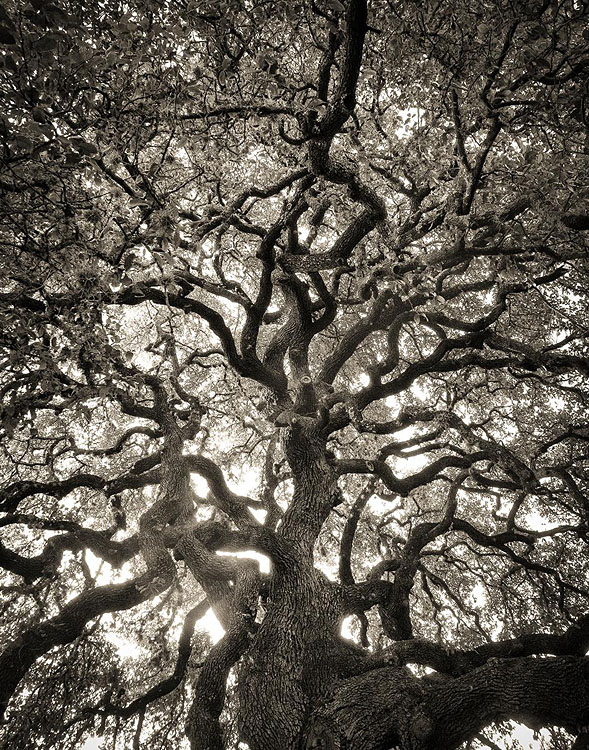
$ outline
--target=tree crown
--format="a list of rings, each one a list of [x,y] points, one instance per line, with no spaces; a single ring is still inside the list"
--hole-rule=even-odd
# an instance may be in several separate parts
[[[13,0],[0,9],[1,276],[2,584],[5,744],[76,748],[86,736],[104,732],[114,747],[180,747],[185,729],[193,748],[236,747],[240,739],[254,750],[302,747],[443,748],[484,740],[484,726],[513,719],[587,738],[588,568],[586,246],[587,218],[587,13],[583,2],[434,2],[314,0],[307,2],[44,2]],[[194,625],[211,606],[226,635],[214,646]],[[269,574],[237,553],[267,555]]]

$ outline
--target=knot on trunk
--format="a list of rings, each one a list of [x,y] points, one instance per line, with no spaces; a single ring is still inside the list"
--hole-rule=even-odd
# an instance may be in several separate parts
[[[411,723],[412,734],[421,742],[425,741],[429,737],[433,730],[433,724],[430,718],[421,710],[419,710],[414,717]]]
[[[311,723],[306,733],[304,742],[302,746],[303,750],[346,750],[347,746],[345,740],[331,723],[320,717],[316,717]]]

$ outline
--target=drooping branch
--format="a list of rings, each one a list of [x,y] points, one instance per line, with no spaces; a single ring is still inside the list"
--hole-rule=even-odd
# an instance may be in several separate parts
[[[188,473],[182,469],[182,436],[170,411],[164,391],[154,384],[154,406],[160,423],[166,431],[162,456],[162,473],[160,493],[157,499],[142,515],[139,521],[138,545],[148,569],[133,581],[94,588],[77,596],[65,605],[59,614],[26,630],[8,646],[0,657],[0,669],[10,677],[5,680],[0,691],[0,710],[2,715],[16,687],[34,662],[56,645],[70,643],[81,634],[89,621],[106,612],[128,609],[162,592],[171,585],[175,575],[175,566],[166,546],[163,530],[174,519],[187,520],[192,510],[188,482]]]
[[[210,606],[207,599],[203,599],[188,612],[184,619],[182,630],[178,643],[178,652],[173,673],[148,689],[145,693],[132,700],[128,705],[124,706],[101,702],[92,708],[84,709],[83,714],[91,713],[100,714],[111,714],[123,717],[129,717],[137,713],[142,714],[150,703],[154,702],[175,690],[185,677],[187,665],[192,651],[191,643],[196,622],[205,615]],[[82,717],[76,717],[71,723],[75,723]]]
[[[373,474],[379,477],[390,491],[401,496],[405,497],[414,489],[429,483],[438,477],[443,470],[451,467],[462,468],[467,468],[479,461],[489,457],[487,453],[482,451],[478,451],[465,456],[458,456],[448,455],[440,457],[416,473],[402,478],[396,477],[386,462],[381,460],[347,459],[342,459],[337,462],[336,467],[340,475],[350,473]]]
[[[4,715],[8,702],[21,680],[35,661],[56,646],[71,643],[80,635],[89,621],[104,613],[128,609],[138,605],[152,596],[149,586],[150,579],[143,576],[137,579],[120,584],[113,584],[95,588],[80,595],[66,604],[58,615],[28,629],[7,646],[0,657],[0,669],[5,676],[0,687],[0,716]]]
[[[20,502],[28,497],[38,494],[47,494],[58,498],[62,498],[75,489],[85,487],[101,490],[106,483],[105,479],[99,476],[91,474],[76,474],[64,480],[52,482],[28,481],[15,482],[4,488],[0,494],[0,508],[2,512],[14,513],[17,509]]]

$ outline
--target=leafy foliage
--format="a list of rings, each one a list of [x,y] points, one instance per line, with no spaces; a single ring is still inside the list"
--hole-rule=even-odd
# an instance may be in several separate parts
[[[245,0],[57,2],[10,0],[0,10],[0,149],[1,454],[2,607],[4,747],[78,747],[88,735],[104,734],[106,747],[182,747],[184,728],[193,747],[234,747],[242,739],[254,750],[319,746],[443,748],[491,740],[484,727],[510,719],[552,728],[554,748],[571,733],[582,748],[587,734],[588,648],[587,318],[588,21],[585,3],[371,0],[254,3]],[[227,634],[214,646],[195,626],[210,606]],[[234,555],[254,550],[269,557],[270,574]],[[372,713],[391,704],[402,708],[373,723]],[[467,714],[447,712],[453,697]]]

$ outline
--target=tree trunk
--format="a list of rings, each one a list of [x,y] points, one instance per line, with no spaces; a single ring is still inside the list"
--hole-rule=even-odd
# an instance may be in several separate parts
[[[290,507],[283,520],[279,533],[292,551],[292,561],[275,566],[266,614],[241,667],[239,699],[242,735],[252,750],[293,750],[300,747],[306,722],[317,700],[326,693],[335,678],[335,649],[341,609],[340,587],[331,583],[313,565],[313,546],[323,522],[331,507],[336,477],[325,457],[324,444],[313,428],[311,421],[307,424],[303,418],[297,418],[286,446],[294,481],[294,494]]]
[[[293,475],[295,493],[278,530],[286,555],[275,559],[265,617],[244,653],[240,666],[239,693],[240,736],[252,750],[309,750],[320,746],[332,750],[385,750],[397,746],[405,750],[452,750],[493,721],[509,718],[563,726],[571,732],[582,731],[589,722],[589,660],[584,657],[495,659],[456,678],[418,679],[406,666],[371,667],[369,658],[358,668],[346,669],[341,658],[343,645],[338,630],[344,606],[342,585],[331,582],[313,566],[313,547],[333,503],[337,477],[325,454],[325,446],[313,421],[304,417],[295,417],[285,447]],[[198,711],[192,711],[192,719],[198,723]]]
[[[308,565],[299,565],[277,577],[272,587],[268,611],[241,668],[239,693],[242,734],[252,750],[293,750],[299,747],[305,722],[316,700],[325,693],[336,676],[333,671],[335,630],[338,620],[339,608],[335,592],[316,570]]]

